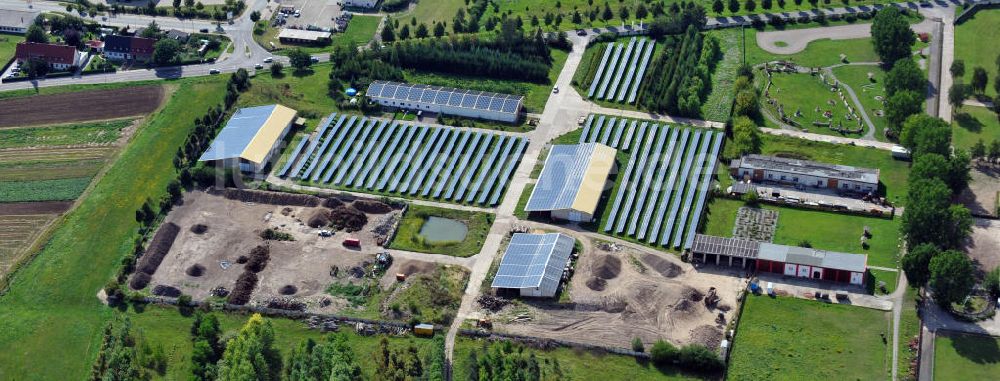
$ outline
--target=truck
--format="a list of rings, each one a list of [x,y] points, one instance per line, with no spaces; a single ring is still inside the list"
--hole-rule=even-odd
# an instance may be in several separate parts
[[[361,247],[361,243],[359,239],[348,237],[350,238],[345,238],[342,244],[346,247],[356,248],[360,248]]]

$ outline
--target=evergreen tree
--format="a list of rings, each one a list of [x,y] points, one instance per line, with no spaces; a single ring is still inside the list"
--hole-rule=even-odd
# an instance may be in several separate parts
[[[274,345],[274,333],[270,321],[266,320],[259,314],[253,314],[237,335],[229,341],[219,364],[218,381],[231,381],[254,380],[267,381],[278,380],[282,367],[280,355]]]

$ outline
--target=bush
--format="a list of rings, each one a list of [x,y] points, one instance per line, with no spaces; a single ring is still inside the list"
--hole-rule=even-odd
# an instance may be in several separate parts
[[[673,363],[678,358],[678,350],[671,344],[662,340],[658,340],[652,347],[650,351],[650,355],[653,362],[658,365],[667,365]]]
[[[983,285],[983,287],[993,295],[996,296],[1000,296],[1000,267],[995,268],[986,275]]]
[[[697,371],[712,372],[722,370],[725,366],[724,362],[716,353],[704,346],[699,344],[694,344],[683,347],[679,352],[678,357],[679,365],[684,368]]]
[[[632,350],[636,352],[644,352],[644,346],[641,339],[637,337],[633,339],[632,344]]]
[[[260,237],[265,240],[286,241],[295,241],[291,234],[277,231],[271,228],[267,228],[260,233]]]

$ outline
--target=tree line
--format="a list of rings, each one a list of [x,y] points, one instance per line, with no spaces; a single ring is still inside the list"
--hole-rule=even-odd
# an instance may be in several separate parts
[[[641,88],[639,102],[645,109],[655,112],[691,117],[699,117],[701,105],[710,84],[710,73],[720,53],[718,43],[714,38],[704,39],[703,34],[693,25],[689,25],[687,31],[681,36],[666,36],[663,40],[666,45],[665,49],[654,59],[651,70]]]

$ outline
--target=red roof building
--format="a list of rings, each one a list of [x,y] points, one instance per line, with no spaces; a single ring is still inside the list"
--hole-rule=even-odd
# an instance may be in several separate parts
[[[22,62],[32,59],[39,59],[48,63],[52,66],[58,69],[62,69],[79,64],[79,55],[74,47],[65,45],[48,44],[27,42],[17,43],[15,57],[17,61]]]

